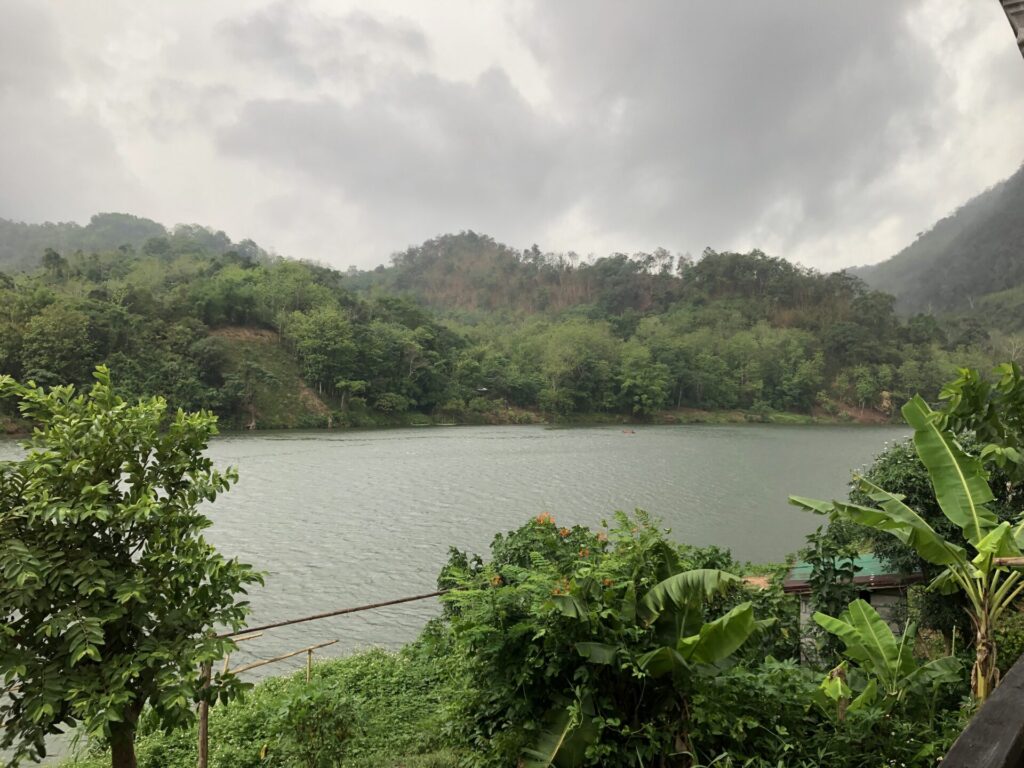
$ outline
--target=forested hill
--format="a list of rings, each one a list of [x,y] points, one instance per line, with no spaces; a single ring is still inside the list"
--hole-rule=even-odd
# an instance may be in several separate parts
[[[0,273],[0,372],[45,383],[88,383],[93,366],[106,362],[127,395],[164,394],[174,407],[214,409],[229,426],[278,427],[430,421],[500,421],[604,415],[662,418],[671,409],[742,410],[766,417],[781,411],[836,415],[857,410],[888,414],[914,391],[933,396],[958,364],[986,364],[985,336],[921,316],[901,321],[894,312],[891,298],[844,274],[822,275],[756,251],[747,254],[706,252],[699,260],[677,259],[666,252],[611,256],[582,264],[577,258],[511,249],[473,232],[439,237],[396,257],[394,266],[367,273],[341,272],[304,262],[277,258],[203,228],[176,228],[134,244],[60,251],[60,239],[32,233],[43,253],[31,271]]]
[[[854,297],[868,293],[859,282],[841,274],[823,275],[757,251],[747,254],[706,252],[697,260],[661,249],[630,254],[619,253],[584,260],[576,253],[545,253],[536,246],[520,251],[471,231],[437,237],[392,256],[391,265],[367,272],[349,271],[347,286],[360,291],[375,289],[406,296],[445,314],[475,317],[541,314],[556,315],[570,310],[598,317],[635,317],[661,313],[682,302],[709,302],[735,300],[754,303],[753,315],[778,325],[817,327],[847,313]]]
[[[870,285],[897,295],[899,309],[908,312],[930,311],[934,313],[969,310],[990,300],[985,296],[1008,291],[1024,292],[1024,165],[1013,176],[969,201],[948,217],[941,220],[904,250],[881,264],[850,270]],[[1024,323],[1023,314],[1013,324],[1017,329]],[[1022,296],[1012,304],[1019,310],[1024,300]],[[1006,296],[996,298],[1005,302]]]
[[[676,257],[664,250],[629,257],[620,253],[588,263],[574,253],[542,253],[536,245],[522,252],[496,242],[490,237],[470,231],[437,237],[392,256],[390,266],[352,275],[350,285],[356,289],[379,288],[389,292],[408,295],[424,304],[443,311],[535,313],[560,311],[582,304],[594,304],[613,315],[629,309],[644,312],[666,305],[678,297],[675,275]]]
[[[199,248],[207,252],[222,253],[233,250],[254,256],[261,252],[250,239],[235,244],[223,231],[214,231],[198,225],[179,225],[170,230],[152,220],[124,213],[102,213],[92,216],[89,223],[83,226],[73,222],[30,224],[0,218],[0,271],[13,272],[36,269],[48,249],[61,254],[69,255],[77,252],[96,253],[120,249],[153,254],[186,248]]]

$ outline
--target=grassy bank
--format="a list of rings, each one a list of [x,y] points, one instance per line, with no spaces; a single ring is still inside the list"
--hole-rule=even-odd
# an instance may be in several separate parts
[[[265,679],[248,692],[242,700],[210,708],[210,765],[236,768],[265,768],[270,765],[316,765],[304,751],[313,740],[323,743],[342,731],[350,734],[342,749],[322,764],[350,768],[450,768],[459,762],[460,755],[450,746],[453,741],[446,729],[446,711],[458,693],[459,673],[448,654],[433,651],[429,637],[412,644],[396,654],[375,649],[341,659],[316,663],[311,684],[306,683],[304,670],[291,676]],[[194,768],[197,760],[197,732],[195,727],[165,734],[144,721],[137,746],[138,768]],[[66,760],[62,768],[109,768],[109,752],[96,745],[89,754]]]

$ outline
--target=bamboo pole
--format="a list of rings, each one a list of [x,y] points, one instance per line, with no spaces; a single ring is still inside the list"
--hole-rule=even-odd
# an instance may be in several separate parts
[[[307,652],[306,678],[306,682],[308,685],[311,681],[312,667],[313,650],[309,649]]]
[[[257,632],[255,633],[239,636],[233,638],[234,642],[237,643],[259,638],[263,636],[263,632]],[[222,675],[226,675],[229,671],[229,663],[231,654],[227,653],[223,659]]]
[[[226,638],[233,637],[247,633],[254,633],[276,628],[342,615],[427,599],[445,594],[448,590],[440,590],[434,592],[349,608],[345,608],[295,619],[281,621],[243,630],[221,634],[218,638]]]
[[[314,650],[333,645],[340,641],[336,639],[330,641],[307,647],[269,659],[253,662],[234,669],[230,670],[231,674],[239,674],[269,664],[285,660],[304,653],[310,653]]]
[[[1015,567],[1024,567],[1024,557],[997,557],[992,559],[995,565]]]

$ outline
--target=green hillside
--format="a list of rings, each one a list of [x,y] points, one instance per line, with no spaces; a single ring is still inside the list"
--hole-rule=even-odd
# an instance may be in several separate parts
[[[849,270],[874,288],[895,294],[901,312],[971,312],[987,295],[1024,285],[1024,166],[1011,177],[972,199],[890,259],[877,265]],[[1013,323],[1019,327],[1024,321],[1018,305],[1012,302],[1007,307],[1017,314]]]
[[[289,428],[312,428],[328,426],[332,410],[302,379],[298,363],[295,358],[284,346],[278,334],[267,329],[240,327],[223,327],[210,332],[212,337],[224,342],[225,363],[224,370],[226,377],[239,380],[252,388],[251,401],[247,400],[237,412],[235,427],[272,429]]]
[[[903,400],[918,391],[933,397],[959,364],[987,365],[986,333],[945,327],[930,316],[898,318],[891,297],[846,274],[821,274],[763,253],[705,253],[695,261],[662,251],[580,260],[572,254],[548,254],[535,247],[520,251],[473,232],[441,236],[396,256],[390,267],[344,273],[311,263],[269,257],[252,244],[234,244],[224,235],[202,227],[177,228],[133,246],[61,252],[53,225],[39,225],[2,244],[12,253],[30,240],[44,251],[34,268],[0,276],[0,373],[45,384],[88,384],[95,364],[107,363],[118,386],[129,396],[162,394],[176,407],[213,410],[232,428],[568,420],[678,418],[694,411],[738,412],[767,420],[782,412],[863,420],[891,416]],[[135,217],[100,216],[82,231],[109,221],[139,223],[143,235],[152,227]]]

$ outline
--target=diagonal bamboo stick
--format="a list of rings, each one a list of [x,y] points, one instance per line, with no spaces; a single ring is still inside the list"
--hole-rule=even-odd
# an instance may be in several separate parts
[[[230,670],[231,674],[239,674],[259,667],[291,658],[295,656],[335,644],[340,641],[337,639],[330,641],[307,647],[269,659],[256,661]]]

